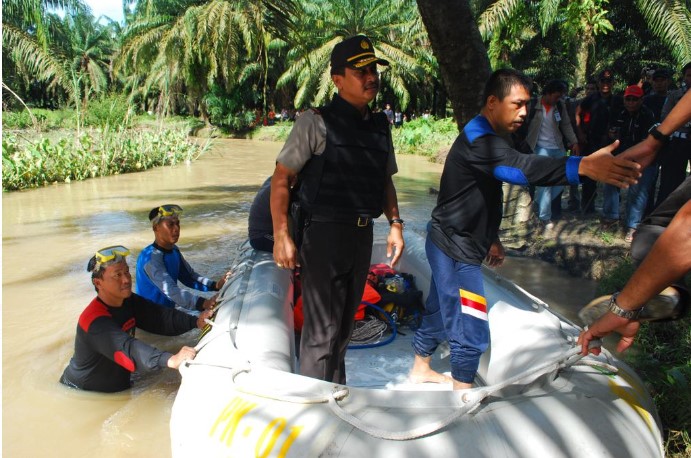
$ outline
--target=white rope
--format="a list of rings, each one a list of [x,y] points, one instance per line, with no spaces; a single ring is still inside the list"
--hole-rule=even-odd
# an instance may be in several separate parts
[[[475,410],[484,399],[498,391],[533,376],[538,377],[578,363],[582,358],[580,346],[576,346],[551,360],[494,385],[466,390],[457,392],[465,404],[444,419],[405,431],[388,431],[369,425],[362,420],[345,411],[338,403],[349,395],[348,387],[336,386],[333,392],[327,395],[293,395],[262,392],[242,386],[234,381],[238,374],[251,372],[251,364],[246,362],[234,367],[188,361],[186,366],[199,365],[204,365],[223,368],[232,370],[232,379],[236,389],[243,393],[273,400],[297,404],[314,404],[327,403],[335,415],[345,422],[373,437],[388,440],[401,441],[414,439],[426,436],[441,430],[461,417]],[[618,368],[604,363],[587,361],[588,365],[607,368],[608,371],[616,373]],[[593,340],[591,347],[599,345],[599,341]]]
[[[479,406],[480,402],[492,394],[519,381],[534,375],[542,375],[559,369],[566,366],[566,362],[575,356],[579,357],[569,364],[573,364],[582,357],[580,353],[581,347],[575,347],[549,362],[537,366],[497,384],[485,387],[461,391],[462,399],[466,404],[442,420],[410,430],[398,432],[384,430],[368,425],[358,418],[344,411],[334,398],[329,400],[329,405],[334,413],[340,418],[354,427],[376,438],[399,441],[416,439],[433,433],[442,429],[455,421],[462,416],[472,411]]]

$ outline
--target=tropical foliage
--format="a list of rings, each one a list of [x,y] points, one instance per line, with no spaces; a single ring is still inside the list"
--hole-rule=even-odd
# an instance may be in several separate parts
[[[124,1],[125,19],[121,24],[95,19],[81,0],[3,0],[3,107],[72,107],[78,110],[78,126],[87,117],[90,101],[112,92],[125,94],[137,112],[193,115],[207,122],[243,129],[252,127],[255,109],[263,113],[291,106],[298,108],[325,103],[333,91],[329,73],[329,53],[336,41],[361,32],[372,38],[378,53],[393,64],[382,73],[382,89],[376,105],[388,103],[415,113],[429,109],[438,116],[446,116],[449,99],[449,85],[462,84],[462,79],[447,77],[444,83],[416,2],[409,0],[160,0]],[[483,38],[492,67],[511,66],[526,71],[541,82],[558,76],[577,84],[606,65],[629,81],[637,78],[643,65],[678,67],[691,60],[691,0],[539,0],[528,2],[513,0],[473,0],[468,2]],[[477,91],[475,80],[470,91]]]
[[[162,165],[173,165],[194,160],[205,151],[206,147],[193,143],[181,131],[165,130],[155,132],[136,130],[125,131],[119,130],[108,130],[100,135],[85,133],[77,138],[69,136],[53,141],[43,138],[37,142],[23,140],[12,134],[4,134],[2,140],[2,182],[3,190],[15,190],[102,176],[138,171]]]

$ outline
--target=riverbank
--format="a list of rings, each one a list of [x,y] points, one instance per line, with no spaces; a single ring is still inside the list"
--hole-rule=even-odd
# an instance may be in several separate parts
[[[554,228],[547,233],[534,215],[524,225],[510,225],[503,227],[500,236],[509,254],[544,260],[561,268],[575,276],[597,280],[601,280],[618,266],[630,260],[630,244],[624,241],[624,234],[620,228],[606,228],[601,225],[598,216],[584,215],[576,212],[570,213],[564,212],[562,218],[554,221]]]

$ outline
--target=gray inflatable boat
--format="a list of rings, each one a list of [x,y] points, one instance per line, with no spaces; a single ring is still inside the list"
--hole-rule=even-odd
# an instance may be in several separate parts
[[[406,383],[406,374],[412,365],[411,332],[398,336],[388,345],[347,351],[347,387],[298,375],[293,326],[293,284],[290,272],[276,268],[271,255],[245,247],[235,261],[234,274],[220,292],[215,319],[199,341],[197,358],[181,367],[182,381],[171,412],[171,438],[173,457],[495,457],[663,457],[661,427],[653,401],[636,374],[604,349],[601,356],[580,358],[575,344],[580,328],[551,310],[548,305],[486,268],[484,272],[491,336],[491,346],[482,359],[473,390],[453,392],[450,385]],[[424,239],[414,234],[406,234],[406,249],[397,270],[415,275],[417,287],[427,296],[431,275],[424,251]],[[432,365],[440,372],[450,372],[448,356],[441,354]],[[385,243],[374,244],[373,263],[385,262]]]

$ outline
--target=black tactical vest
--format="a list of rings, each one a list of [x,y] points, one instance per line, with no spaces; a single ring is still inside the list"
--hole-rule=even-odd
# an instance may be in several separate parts
[[[363,216],[375,218],[382,214],[385,196],[388,156],[391,152],[389,136],[390,132],[386,115],[382,113],[373,113],[369,120],[363,120],[357,109],[336,95],[330,105],[319,110],[326,126],[327,138],[324,152],[320,155],[313,155],[300,173],[300,200],[304,210],[310,215],[317,215],[323,219],[333,218],[333,221],[341,221],[347,218]]]

